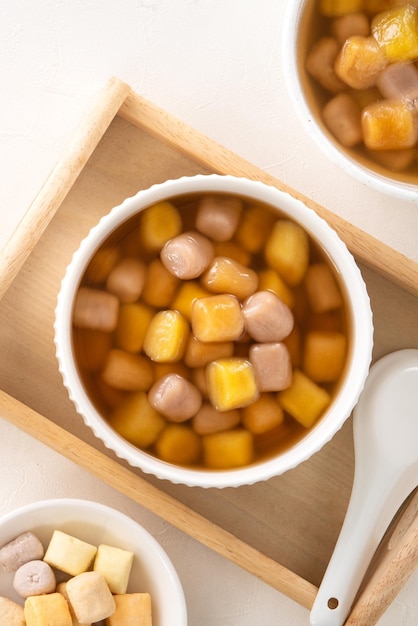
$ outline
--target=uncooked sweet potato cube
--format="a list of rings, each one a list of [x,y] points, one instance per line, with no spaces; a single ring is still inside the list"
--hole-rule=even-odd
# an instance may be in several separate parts
[[[165,310],[157,313],[150,322],[144,340],[143,348],[145,352],[153,361],[160,362],[175,362],[182,359],[190,332],[188,323],[185,319],[178,311],[169,310]]]
[[[126,594],[130,576],[135,556],[131,550],[125,549],[105,543],[100,543],[98,547],[93,566],[93,571],[98,572],[105,578],[108,587],[112,594]]]
[[[404,6],[386,11],[379,14],[372,20],[371,30],[372,34],[382,49],[390,63],[414,61],[418,56],[418,8],[406,3]]]
[[[152,626],[152,603],[151,594],[144,592],[134,592],[136,593],[119,594],[115,594],[114,598],[116,609],[113,615],[109,616],[106,621],[106,626]]]
[[[265,247],[265,259],[269,267],[277,271],[281,277],[288,285],[293,286],[299,284],[302,280],[306,272],[309,262],[309,242],[307,232],[300,226],[291,220],[283,219],[279,219],[274,225]]]
[[[324,263],[316,263],[309,266],[304,281],[308,300],[310,307],[314,313],[322,313],[342,307],[342,296],[332,272],[328,265]]]
[[[25,624],[28,626],[43,626],[51,624],[56,624],[59,626],[72,626],[73,622],[69,609],[69,605],[63,595],[57,592],[31,596],[25,600],[24,611]]]
[[[204,463],[208,468],[215,469],[231,469],[249,464],[253,459],[254,450],[253,445],[253,437],[251,433],[246,430],[240,429],[236,429],[207,435],[202,438],[203,442],[203,447]]]
[[[345,92],[335,96],[327,102],[323,109],[322,116],[325,124],[338,141],[345,147],[352,147],[360,143],[363,138],[363,133],[361,123],[361,110],[355,99],[349,94]]]
[[[391,150],[411,148],[416,144],[418,137],[418,123],[413,109],[400,100],[383,100],[372,104],[365,108],[362,114],[362,123],[364,142],[367,148],[374,150]]]
[[[303,358],[303,370],[313,381],[323,383],[336,381],[342,373],[346,357],[347,343],[346,338],[342,333],[334,332],[311,331],[307,333],[305,338]]]
[[[341,50],[335,62],[335,71],[338,77],[348,85],[354,89],[366,89],[375,85],[379,74],[383,71],[387,64],[387,60],[381,48],[374,37],[366,37],[355,35],[348,38],[343,45]]]
[[[93,563],[98,548],[93,544],[80,539],[73,535],[60,530],[54,530],[44,555],[43,560],[51,566],[71,576],[75,576],[90,569]]]
[[[340,46],[336,40],[332,37],[322,37],[311,49],[308,54],[306,60],[306,69],[311,76],[323,87],[331,93],[337,93],[347,89],[347,85],[339,78],[335,72],[334,65],[340,50]]]
[[[291,387],[278,393],[278,399],[283,409],[295,419],[303,426],[308,428],[316,422],[330,403],[331,397],[328,392],[313,381],[300,370],[294,370]]]
[[[232,357],[215,360],[208,365],[206,370],[208,390],[210,400],[214,407],[221,411],[230,410],[246,406],[257,399],[259,396],[254,369],[251,363],[246,359],[238,357]]]

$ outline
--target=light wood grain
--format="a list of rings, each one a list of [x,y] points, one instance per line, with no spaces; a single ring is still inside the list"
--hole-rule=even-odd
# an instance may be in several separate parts
[[[303,201],[333,227],[352,253],[361,261],[385,277],[418,296],[418,263],[381,242],[345,220],[328,209],[318,204],[269,174],[259,169],[244,159],[233,153],[223,146],[193,129],[177,118],[135,93],[131,91],[120,108],[119,115],[134,124],[144,127],[157,138],[174,147],[179,151],[216,173],[248,177],[276,187]]]
[[[0,260],[0,316],[0,342],[8,361],[0,364],[0,412],[14,424],[102,479],[113,487],[309,609],[317,589],[316,584],[338,534],[349,493],[353,460],[349,425],[313,459],[276,480],[219,494],[173,485],[152,486],[152,477],[142,478],[136,470],[114,459],[82,424],[62,385],[54,353],[53,338],[54,306],[63,272],[79,242],[94,223],[113,206],[140,189],[169,178],[210,172],[227,173],[261,180],[299,197],[298,193],[132,92],[126,84],[113,78],[104,89],[75,139],[42,189]],[[326,209],[305,200],[337,230],[354,254],[372,270],[362,267],[374,310],[377,344],[375,358],[397,348],[418,345],[416,320],[417,265],[343,221]],[[399,530],[397,549],[402,550],[411,533]],[[380,597],[373,591],[376,581],[371,579],[369,589],[372,607]],[[372,626],[374,617],[371,611],[362,626]],[[382,560],[383,572],[391,567],[389,560]],[[219,512],[223,513],[222,524],[213,522]],[[241,522],[242,537],[238,538],[237,520]],[[273,559],[271,547],[279,551]],[[275,546],[272,535],[280,539]]]
[[[7,290],[48,225],[85,164],[114,117],[130,90],[128,85],[113,77],[107,84],[98,97],[92,108],[82,120],[72,141],[56,166],[45,182],[36,198],[26,213],[6,245],[0,252],[0,300]]]
[[[311,608],[317,588],[265,555],[256,550],[167,494],[136,475],[131,471],[60,427],[2,391],[0,391],[0,409],[2,417],[105,482],[117,490],[195,539],[236,564],[307,608]]]
[[[357,601],[347,621],[345,626],[370,626],[376,624],[399,592],[409,577],[418,565],[418,491],[417,491],[398,522],[390,539],[385,547],[377,565]]]

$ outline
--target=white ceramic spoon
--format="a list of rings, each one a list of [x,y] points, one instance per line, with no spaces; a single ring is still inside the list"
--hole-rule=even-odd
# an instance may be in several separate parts
[[[310,614],[310,626],[342,626],[347,618],[365,573],[377,547],[392,519],[402,503],[418,484],[418,349],[405,349],[385,356],[373,365],[353,415],[355,459],[355,471],[352,493],[342,529]]]

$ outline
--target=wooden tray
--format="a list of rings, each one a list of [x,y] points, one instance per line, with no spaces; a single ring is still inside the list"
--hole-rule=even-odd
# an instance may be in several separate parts
[[[417,307],[418,265],[275,179],[132,92],[129,86],[115,78],[110,80],[80,127],[75,138],[51,174],[0,256],[0,337],[2,353],[0,368],[0,414],[29,434],[50,446],[148,509],[308,608],[312,606],[318,587],[330,557],[344,517],[350,493],[354,466],[351,421],[314,457],[284,475],[256,485],[224,490],[189,488],[154,479],[120,460],[95,438],[76,413],[63,386],[56,362],[53,338],[54,310],[62,276],[81,240],[104,213],[141,189],[170,178],[203,173],[233,174],[261,180],[304,200],[336,229],[356,257],[362,269],[371,298],[376,328],[374,358],[396,349],[418,346]],[[377,620],[418,563],[418,497],[406,503],[393,532],[388,532],[367,578],[364,588],[347,623],[370,626]]]

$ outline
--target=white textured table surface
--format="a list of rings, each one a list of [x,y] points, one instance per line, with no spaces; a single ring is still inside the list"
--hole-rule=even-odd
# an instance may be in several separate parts
[[[286,2],[281,0],[125,0],[117,3],[112,0],[20,0],[0,3],[0,72],[2,92],[0,103],[0,247],[5,244],[71,137],[79,121],[109,76],[115,75],[127,82],[139,93],[232,150],[408,256],[418,261],[418,205],[391,199],[361,185],[336,168],[321,153],[305,133],[292,108],[283,79],[281,35]],[[0,421],[0,514],[36,499],[54,497],[79,497],[99,500],[133,516],[157,538],[170,555],[182,579],[188,605],[190,626],[258,626],[278,624],[306,626],[310,621],[306,610],[189,538],[4,421]],[[415,626],[418,622],[418,576],[416,572],[380,621],[378,626]]]

